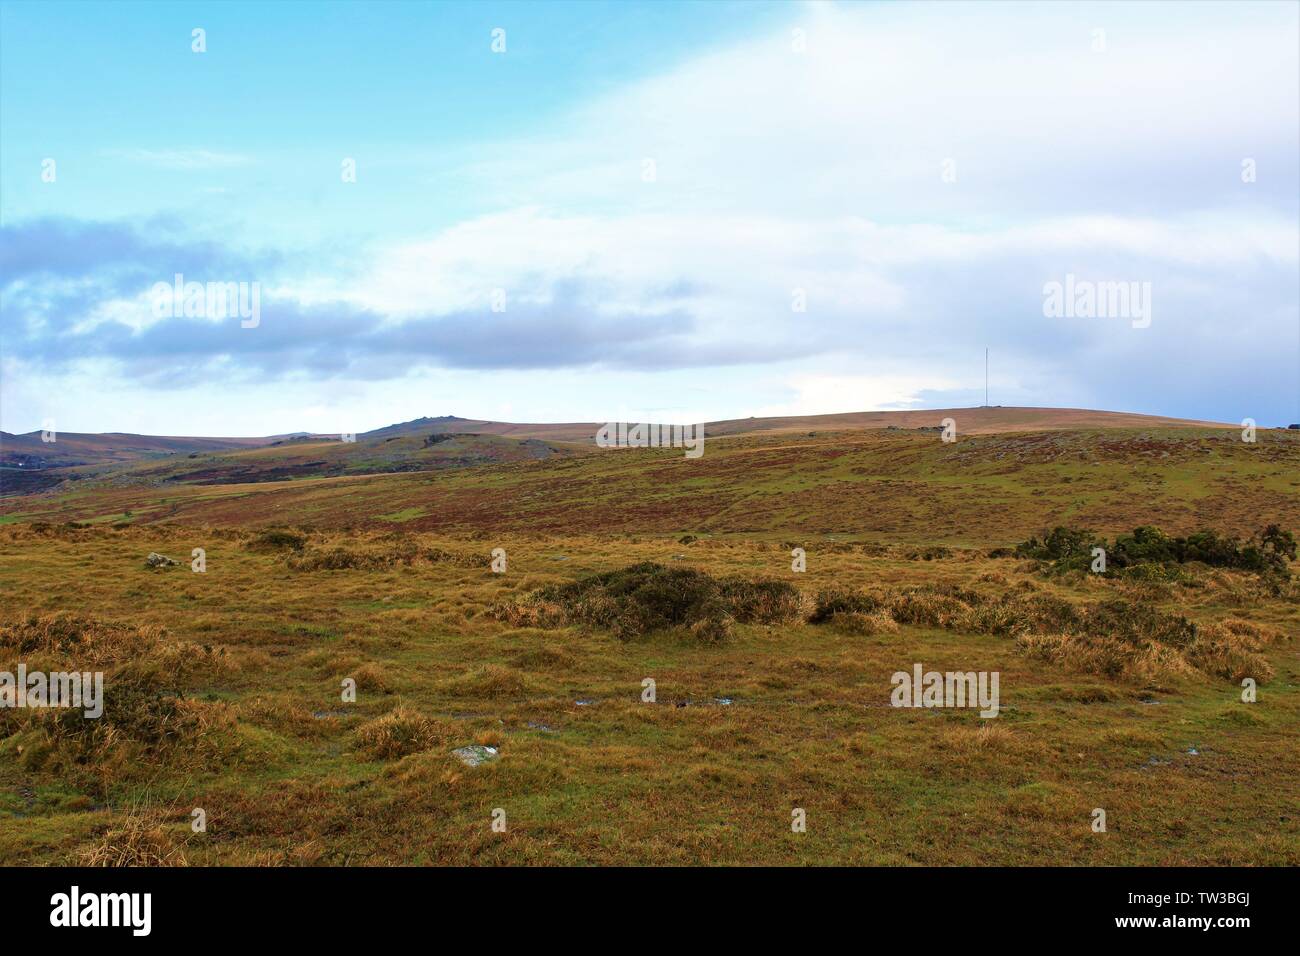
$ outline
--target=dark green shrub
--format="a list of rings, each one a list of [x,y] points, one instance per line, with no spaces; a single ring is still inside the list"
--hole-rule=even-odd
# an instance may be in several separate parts
[[[1196,625],[1184,616],[1163,612],[1147,604],[1124,600],[1110,600],[1086,608],[1081,624],[1082,631],[1119,640],[1135,646],[1156,642],[1180,649],[1187,647],[1196,636]]]
[[[540,589],[518,601],[492,608],[495,616],[508,621],[536,621],[538,626],[561,626],[575,624],[610,630],[618,639],[627,640],[660,630],[686,629],[701,641],[712,643],[725,639],[736,622],[766,624],[797,620],[803,612],[802,594],[791,584],[775,580],[717,579],[704,572],[688,568],[671,568],[649,561],[627,567]]]
[[[248,542],[246,548],[257,551],[302,551],[307,541],[306,534],[286,529],[269,529],[262,532]]]
[[[1212,530],[1197,531],[1184,537],[1169,536],[1154,526],[1139,526],[1130,534],[1118,535],[1113,544],[1092,537],[1091,533],[1058,526],[1042,538],[1032,537],[1015,548],[1016,556],[1052,562],[1054,571],[1091,570],[1092,548],[1100,546],[1106,550],[1107,576],[1121,575],[1138,580],[1175,581],[1184,579],[1171,566],[1191,562],[1287,578],[1291,575],[1287,562],[1296,560],[1297,546],[1292,533],[1273,523],[1244,544],[1234,537],[1220,535]]]

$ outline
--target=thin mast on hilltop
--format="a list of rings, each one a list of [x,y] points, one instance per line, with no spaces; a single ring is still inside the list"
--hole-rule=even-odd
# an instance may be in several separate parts
[[[989,387],[988,383],[989,379],[989,350],[986,346],[986,376],[985,399],[984,407],[989,407]]]

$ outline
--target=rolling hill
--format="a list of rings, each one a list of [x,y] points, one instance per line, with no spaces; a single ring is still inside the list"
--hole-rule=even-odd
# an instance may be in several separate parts
[[[81,433],[55,432],[53,441],[43,441],[41,430],[22,434],[0,433],[0,466],[49,468],[131,461],[149,457],[255,447],[273,442],[276,438],[219,438],[152,436],[122,433]]]
[[[1235,430],[1181,427],[1070,429],[963,435],[949,445],[931,430],[862,428],[839,431],[774,431],[715,438],[700,459],[686,459],[680,449],[598,449],[590,445],[466,434],[435,440],[397,436],[346,443],[305,441],[261,448],[71,471],[75,479],[42,494],[8,496],[0,504],[0,521],[96,522],[146,524],[394,528],[408,531],[756,535],[802,534],[906,542],[1011,544],[1054,524],[1075,524],[1111,532],[1150,522],[1180,532],[1208,525],[1245,536],[1257,530],[1261,513],[1300,527],[1300,433],[1266,430],[1256,444],[1243,443]]]
[[[1227,424],[1109,411],[1044,408],[1011,408],[995,407],[870,412],[784,417],[755,417],[704,423],[707,437],[735,436],[763,432],[792,432],[811,429],[933,428],[945,417],[954,417],[962,434],[1114,427],[1237,427]],[[290,443],[339,441],[340,435],[300,432],[290,434],[243,438],[154,436],[123,433],[85,433],[57,432],[53,442],[44,442],[40,431],[18,434],[0,432],[0,467],[59,468],[107,464],[178,455],[242,450]],[[601,423],[514,423],[447,416],[417,418],[356,435],[359,445],[369,440],[473,434],[548,441],[593,444]]]

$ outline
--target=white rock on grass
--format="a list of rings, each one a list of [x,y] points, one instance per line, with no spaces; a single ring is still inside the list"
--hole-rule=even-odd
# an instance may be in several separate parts
[[[475,744],[456,749],[451,752],[468,766],[475,767],[496,758],[498,754],[497,748]]]

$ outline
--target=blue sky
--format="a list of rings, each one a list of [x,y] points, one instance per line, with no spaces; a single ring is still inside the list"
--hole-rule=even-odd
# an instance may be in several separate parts
[[[1300,421],[1300,30],[1297,3],[551,4],[78,4],[0,3],[0,427],[183,434],[359,431],[427,414],[518,420],[670,420],[979,404],[985,345],[993,349],[992,400],[1000,404],[1086,406],[1271,424]],[[180,272],[194,282],[259,283],[261,319],[250,329],[232,315],[155,315],[150,290]],[[1151,319],[1044,316],[1044,285],[1070,274],[1082,281],[1149,284]],[[191,51],[193,29],[205,30],[206,53]],[[492,51],[494,29],[505,30],[505,52]]]

